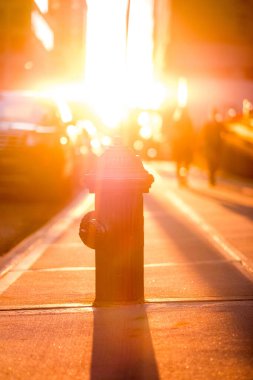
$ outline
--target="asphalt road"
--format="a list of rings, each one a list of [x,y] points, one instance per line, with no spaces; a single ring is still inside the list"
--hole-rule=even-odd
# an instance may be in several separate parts
[[[35,202],[31,202],[13,199],[0,199],[0,213],[1,217],[0,228],[0,256],[5,254],[22,240],[42,226],[46,222],[63,207],[62,203]]]
[[[194,169],[190,176],[188,188],[179,188],[176,182],[173,166],[163,163],[150,163],[147,167],[156,177],[150,192],[144,196],[145,245],[144,266],[145,304],[129,306],[93,307],[95,292],[95,256],[93,250],[83,245],[77,233],[81,216],[93,207],[94,196],[82,195],[70,206],[32,238],[17,252],[19,259],[13,260],[0,279],[0,360],[0,379],[90,379],[94,380],[129,379],[188,379],[253,380],[253,198],[248,189],[235,183],[219,182],[216,188],[209,188],[205,176]]]
[[[50,219],[64,208],[77,194],[80,190],[80,188],[75,190],[75,194],[70,197],[65,197],[58,201],[54,200],[49,201],[36,199],[30,200],[28,199],[30,198],[19,195],[18,188],[16,192],[10,193],[0,194],[0,216],[1,214],[0,223],[0,264],[1,262],[1,258],[19,243],[47,223]]]

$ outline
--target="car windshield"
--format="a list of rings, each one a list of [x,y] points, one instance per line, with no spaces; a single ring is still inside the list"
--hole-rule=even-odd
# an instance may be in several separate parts
[[[27,96],[0,96],[0,121],[16,122],[27,123],[31,123],[40,125],[49,126],[54,125],[56,121],[59,117],[57,107],[47,99],[40,99],[35,97]]]

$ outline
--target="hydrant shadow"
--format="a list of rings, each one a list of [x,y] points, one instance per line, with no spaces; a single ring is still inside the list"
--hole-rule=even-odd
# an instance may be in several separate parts
[[[91,374],[90,378],[93,380],[110,380],[117,379],[146,380],[150,379],[155,380],[159,378],[152,342],[148,321],[144,305],[135,305],[131,306],[125,306],[94,309],[94,319],[93,342],[91,366]]]

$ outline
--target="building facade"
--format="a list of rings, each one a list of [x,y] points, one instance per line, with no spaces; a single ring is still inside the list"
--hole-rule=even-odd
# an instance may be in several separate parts
[[[26,89],[39,87],[43,83],[50,83],[65,82],[81,78],[83,74],[85,43],[86,5],[85,0],[9,0],[0,2],[0,89]]]
[[[66,81],[74,81],[82,79],[84,75],[85,55],[86,18],[87,12],[87,6],[85,0],[49,0],[49,6],[48,15],[50,19],[50,24],[54,32],[54,43],[55,45],[52,53],[54,65],[57,69],[54,74],[58,81],[62,81],[62,77]]]
[[[154,33],[155,49],[155,59],[158,70],[162,72],[168,72],[186,75],[204,75],[209,74],[217,76],[230,77],[253,78],[253,30],[252,26],[253,14],[253,0],[193,0],[189,1],[179,0],[157,0],[154,7],[155,29]]]
[[[185,78],[188,84],[188,104],[195,122],[199,127],[206,118],[212,107],[217,107],[223,114],[231,107],[240,112],[245,97],[253,103],[253,30],[252,26],[253,14],[253,0],[193,0],[189,1],[181,0],[154,0],[154,18],[155,22],[154,33],[154,64],[157,77],[166,82],[171,79],[176,81],[181,77]]]

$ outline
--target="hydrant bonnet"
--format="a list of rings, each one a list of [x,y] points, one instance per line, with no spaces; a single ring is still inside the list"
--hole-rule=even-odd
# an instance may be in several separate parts
[[[147,172],[144,168],[139,156],[135,155],[131,150],[119,144],[109,148],[98,160],[96,169],[94,173],[89,173],[85,175],[85,181],[90,192],[97,192],[103,185],[103,188],[116,188],[124,182],[124,188],[129,189],[137,189],[141,192],[149,192],[149,189],[154,179],[152,175]]]

